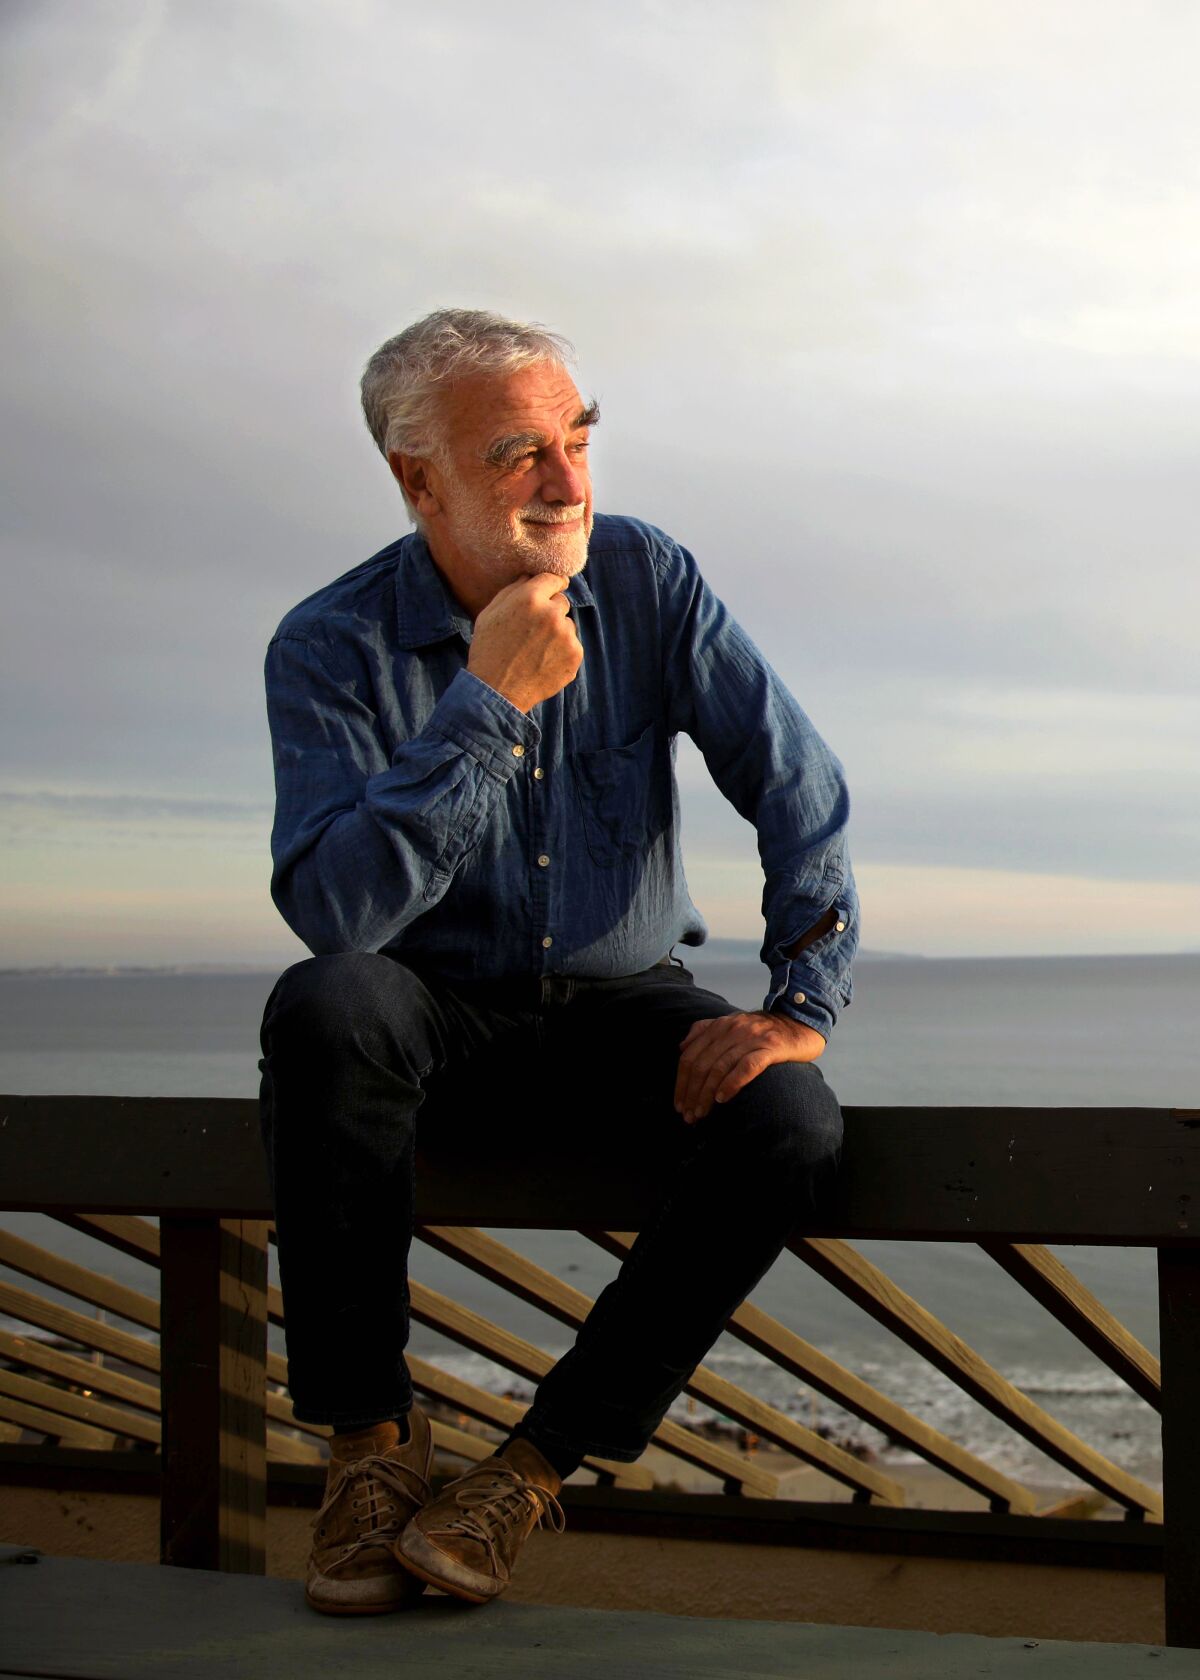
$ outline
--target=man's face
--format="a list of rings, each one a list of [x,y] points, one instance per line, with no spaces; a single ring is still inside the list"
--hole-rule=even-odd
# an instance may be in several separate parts
[[[500,586],[526,575],[545,572],[571,577],[584,568],[592,522],[592,489],[587,454],[592,413],[564,369],[554,363],[541,363],[509,375],[480,375],[454,383],[443,397],[440,416],[444,454],[429,466],[429,478],[440,507],[427,529],[436,557],[467,568],[476,579]]]

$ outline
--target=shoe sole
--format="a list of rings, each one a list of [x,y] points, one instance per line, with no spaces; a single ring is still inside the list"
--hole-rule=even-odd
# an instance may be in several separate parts
[[[416,1596],[377,1604],[341,1605],[314,1601],[306,1592],[305,1601],[312,1610],[322,1614],[338,1616],[353,1616],[378,1615],[397,1612],[416,1603]]]
[[[357,1616],[393,1613],[416,1605],[422,1597],[422,1591],[410,1589],[417,1586],[416,1581],[408,1581],[408,1589],[391,1599],[374,1602],[338,1602],[334,1600],[317,1600],[305,1588],[305,1602],[310,1608],[318,1613],[337,1616]]]

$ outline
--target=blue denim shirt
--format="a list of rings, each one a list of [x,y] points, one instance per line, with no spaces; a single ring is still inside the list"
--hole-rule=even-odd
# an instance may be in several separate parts
[[[696,742],[719,789],[756,829],[764,874],[765,960],[771,980],[764,1004],[828,1034],[849,992],[859,912],[844,839],[848,802],[840,766],[779,679],[701,577],[691,555],[662,532],[635,519],[597,516],[586,570],[567,589],[585,658],[568,688],[525,714],[465,669],[473,624],[443,581],[420,534],[408,534],[288,613],[268,650],[266,675],[277,789],[272,893],[287,922],[315,953],[382,950],[462,981],[565,974],[603,979],[649,968],[676,944],[699,945],[708,933],[688,894],[680,852],[674,740],[682,730]],[[792,960],[784,954],[832,908],[837,924]]]

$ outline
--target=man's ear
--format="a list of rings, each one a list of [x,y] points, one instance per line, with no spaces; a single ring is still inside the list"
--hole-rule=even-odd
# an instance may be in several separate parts
[[[416,511],[422,518],[427,518],[441,510],[442,505],[430,476],[430,462],[424,458],[394,450],[387,454],[388,463],[393,475]]]

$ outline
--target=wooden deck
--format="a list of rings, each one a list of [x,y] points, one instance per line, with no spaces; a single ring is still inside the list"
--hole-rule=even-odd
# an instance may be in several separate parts
[[[309,1612],[297,1584],[215,1571],[79,1561],[0,1547],[0,1675],[29,1680],[221,1680],[394,1680],[399,1672],[431,1680],[564,1680],[883,1680],[1118,1680],[1143,1671],[1160,1680],[1196,1680],[1196,1653],[1159,1647],[1003,1639],[751,1621],[718,1621],[681,1617],[499,1604],[478,1610],[432,1594],[415,1611],[377,1618],[333,1620]]]

